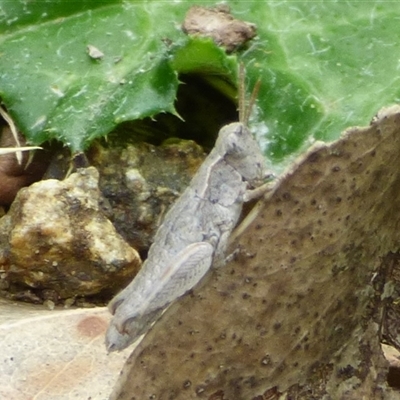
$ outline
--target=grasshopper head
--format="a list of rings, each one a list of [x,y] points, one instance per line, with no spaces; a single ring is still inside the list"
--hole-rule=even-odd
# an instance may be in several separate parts
[[[231,166],[242,176],[244,180],[249,182],[251,186],[263,181],[267,175],[265,159],[257,142],[247,127],[241,123],[233,123],[223,127],[220,131],[215,147],[218,152],[225,160]]]

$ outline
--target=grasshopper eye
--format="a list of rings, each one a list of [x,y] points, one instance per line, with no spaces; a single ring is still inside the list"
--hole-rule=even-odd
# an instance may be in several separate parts
[[[243,146],[241,146],[240,139],[236,133],[236,132],[232,134],[227,138],[225,151],[227,155],[237,155],[241,153],[243,153]]]

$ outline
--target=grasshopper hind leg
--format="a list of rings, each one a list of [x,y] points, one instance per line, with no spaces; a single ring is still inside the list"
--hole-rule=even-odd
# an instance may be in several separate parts
[[[214,246],[207,242],[197,242],[189,245],[179,252],[165,266],[163,271],[156,279],[152,276],[151,285],[147,285],[147,290],[141,292],[141,285],[137,285],[134,279],[128,287],[113,299],[109,306],[114,315],[106,336],[106,346],[109,351],[121,350],[131,344],[141,335],[147,332],[170,304],[195,286],[204,276],[211,266],[214,253]]]

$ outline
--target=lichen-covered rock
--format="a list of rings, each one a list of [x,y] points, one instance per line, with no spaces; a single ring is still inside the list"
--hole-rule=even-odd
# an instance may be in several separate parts
[[[108,148],[99,144],[93,147],[88,154],[89,163],[96,167],[100,174],[99,187],[106,201],[107,209],[107,216],[112,222],[117,230],[132,247],[145,254],[151,244],[153,236],[169,207],[179,196],[188,185],[192,177],[205,158],[205,154],[201,146],[190,140],[183,140],[158,146],[151,145],[146,143],[136,144],[126,144],[122,147],[115,146]]]
[[[138,271],[141,260],[136,250],[129,246],[117,232],[111,222],[105,217],[100,208],[101,194],[98,188],[99,174],[95,168],[91,167],[73,174],[63,181],[51,179],[42,181],[20,191],[8,214],[0,220],[0,263],[2,287],[16,284],[40,290],[44,292],[49,291],[59,299],[83,295],[97,294],[102,291],[114,291]]]

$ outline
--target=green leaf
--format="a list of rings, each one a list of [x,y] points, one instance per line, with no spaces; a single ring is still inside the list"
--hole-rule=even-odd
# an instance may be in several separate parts
[[[235,96],[236,56],[228,56],[207,40],[187,39],[180,29],[185,13],[192,4],[212,6],[208,1],[169,2],[122,0],[68,2],[64,0],[46,1],[0,0],[0,81],[0,96],[18,125],[32,144],[39,144],[50,138],[61,139],[75,151],[86,148],[94,138],[106,135],[120,122],[168,112],[173,113],[179,73],[200,73],[215,87],[230,98]],[[229,0],[233,16],[257,24],[258,38],[239,56],[246,66],[249,92],[260,77],[262,84],[252,125],[262,137],[266,153],[276,165],[317,139],[333,140],[348,126],[366,124],[378,109],[399,100],[398,56],[400,44],[396,40],[397,24],[393,15],[400,11],[400,3],[389,3],[378,0],[367,2],[306,2],[281,1],[245,2]],[[105,55],[98,59],[91,58],[86,52],[89,44]]]
[[[271,1],[261,3],[251,2],[235,2],[235,13],[257,24],[259,38],[244,56],[251,82],[261,77],[262,83],[259,101],[259,118],[269,128],[267,153],[276,163],[316,139],[327,141],[337,139],[341,132],[350,126],[362,126],[368,123],[376,112],[382,107],[399,101],[400,89],[398,72],[400,44],[397,40],[397,23],[394,15],[400,14],[400,3],[390,3],[378,0],[365,2],[355,1],[350,2],[310,1],[296,2],[285,0],[279,2]]]
[[[78,1],[58,0],[23,1],[20,0],[10,1],[5,0],[0,2],[0,33],[20,29],[24,26],[38,24],[55,19],[83,12],[97,8],[123,2],[120,0],[82,0]]]
[[[237,90],[236,85],[233,85],[237,78],[238,65],[236,56],[228,56],[223,48],[216,46],[211,38],[190,37],[182,44],[178,45],[173,53],[172,66],[178,73],[187,74],[197,74],[202,76],[210,84],[231,99],[235,98]]]
[[[161,112],[174,112],[174,103],[178,82],[177,75],[168,62],[168,49],[162,40],[163,35],[182,36],[175,28],[171,31],[171,23],[159,24],[152,15],[159,7],[155,2],[151,11],[141,4],[132,3],[112,4],[102,3],[102,7],[82,12],[21,28],[3,36],[0,45],[0,94],[10,113],[19,127],[33,144],[39,144],[51,138],[59,139],[70,146],[74,152],[86,148],[94,138],[104,136],[120,122],[154,115]],[[54,15],[66,2],[47,3],[50,15]],[[105,55],[101,58],[93,58],[88,53],[87,46],[93,46]],[[43,5],[31,11],[43,13]]]

